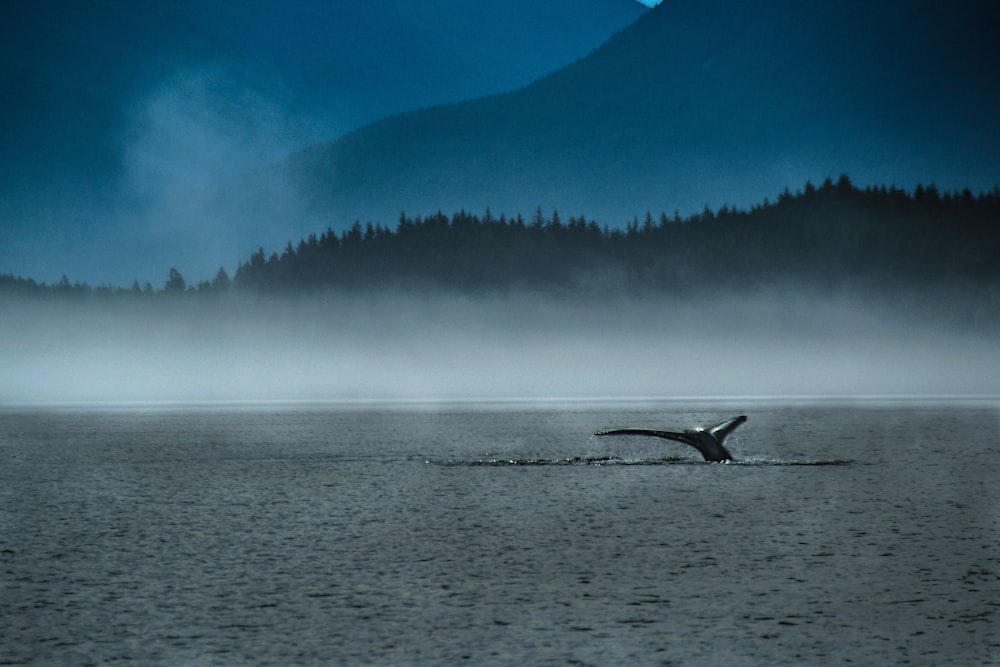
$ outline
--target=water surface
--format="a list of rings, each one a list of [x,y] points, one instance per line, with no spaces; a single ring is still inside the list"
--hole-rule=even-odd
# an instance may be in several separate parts
[[[401,405],[2,410],[0,421],[0,664],[547,664],[994,664],[1000,661],[1000,463],[1000,406],[985,401],[940,403],[754,404]],[[741,412],[750,417],[727,441],[736,464],[705,464],[694,449],[657,439],[590,436],[597,429],[625,426],[675,427],[720,421]]]

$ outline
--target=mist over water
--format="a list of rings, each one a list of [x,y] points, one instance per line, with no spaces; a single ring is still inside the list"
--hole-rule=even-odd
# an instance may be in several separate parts
[[[160,298],[78,302],[5,300],[0,305],[0,403],[364,400],[437,400],[727,396],[772,397],[942,396],[994,395],[1000,392],[1000,367],[994,333],[964,329],[848,300],[812,301],[804,296],[724,298],[709,302],[679,301],[666,298],[564,299],[538,294],[467,297],[450,294],[385,294],[364,296],[314,296],[287,300],[226,295],[215,298]]]

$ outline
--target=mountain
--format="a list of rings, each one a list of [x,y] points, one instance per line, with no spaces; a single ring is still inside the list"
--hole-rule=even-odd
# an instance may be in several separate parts
[[[632,0],[451,0],[336,2],[313,0],[175,0],[168,2],[34,0],[0,3],[0,271],[16,271],[51,280],[64,272],[88,280],[144,278],[139,268],[150,264],[158,277],[165,262],[184,261],[184,248],[203,247],[214,265],[237,251],[227,244],[241,232],[201,218],[196,235],[184,220],[198,216],[175,202],[216,181],[232,179],[318,141],[326,141],[385,116],[420,107],[515,89],[587,53],[648,10]],[[108,239],[130,234],[129,243],[107,254]],[[171,243],[172,258],[156,254]]]
[[[538,206],[568,215],[585,214],[603,224],[619,225],[650,210],[686,213],[724,204],[748,206],[782,189],[846,173],[858,184],[894,183],[904,187],[933,182],[942,189],[988,190],[1000,181],[1000,48],[1000,8],[991,0],[812,0],[767,0],[738,4],[723,0],[672,0],[659,5],[588,56],[515,92],[397,115],[296,154],[282,167],[313,216],[345,225],[356,219],[392,223],[401,211],[416,215],[457,210],[530,213]]]

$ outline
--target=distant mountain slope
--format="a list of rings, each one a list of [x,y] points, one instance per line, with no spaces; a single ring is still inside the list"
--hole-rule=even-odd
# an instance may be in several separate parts
[[[192,248],[208,243],[159,211],[150,211],[149,198],[160,204],[195,174],[206,174],[197,187],[260,167],[313,142],[327,140],[391,113],[517,88],[588,52],[648,10],[632,0],[429,0],[419,2],[292,0],[138,0],[18,0],[0,2],[0,269],[53,277],[65,272],[92,280],[131,279],[132,269],[125,267],[123,276],[98,275],[76,257],[102,253],[120,224],[136,234],[129,247],[115,250],[114,264],[164,245],[158,231]],[[238,234],[207,219],[197,223],[231,237]],[[173,218],[193,217],[189,210]]]
[[[746,205],[786,187],[847,172],[858,183],[894,183],[906,187],[933,181],[946,188],[989,189],[1000,180],[1000,10],[993,0],[810,0],[769,0],[738,4],[723,0],[671,0],[656,8],[587,57],[514,93],[395,116],[294,156],[287,165],[315,212],[348,224],[354,218],[392,222],[400,211],[416,214],[455,210],[532,211],[537,204],[569,214],[585,212],[603,223],[618,224],[644,212],[678,208],[684,213],[726,203]]]
[[[389,114],[446,101],[453,101],[521,86],[599,45],[613,31],[632,22],[645,11],[632,0],[555,0],[544,3],[522,0],[477,2],[475,7],[457,0],[428,0],[415,4],[383,0],[362,2],[186,0],[167,2],[33,0],[5,3],[0,11],[0,113],[6,138],[0,146],[0,166],[9,167],[0,177],[0,194],[10,180],[21,175],[20,184],[41,185],[52,167],[67,171],[85,167],[79,178],[93,178],[94,158],[113,162],[129,108],[177,70],[214,64],[228,67],[230,75],[285,104],[290,114],[321,122],[330,135],[301,138],[326,139]],[[504,40],[513,33],[523,36],[518,49],[504,48]],[[541,39],[561,24],[560,39]],[[79,156],[81,146],[92,154]]]

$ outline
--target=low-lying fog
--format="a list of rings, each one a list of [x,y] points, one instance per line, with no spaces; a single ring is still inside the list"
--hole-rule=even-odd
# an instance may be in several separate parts
[[[296,301],[241,298],[157,298],[85,303],[0,301],[0,404],[129,402],[412,399],[416,400],[647,397],[948,395],[1000,395],[1000,358],[996,335],[959,331],[843,301],[812,302],[805,298],[720,300],[709,305],[644,299],[591,302],[558,300],[534,295],[475,299],[452,296],[382,296],[365,299],[318,297]]]

